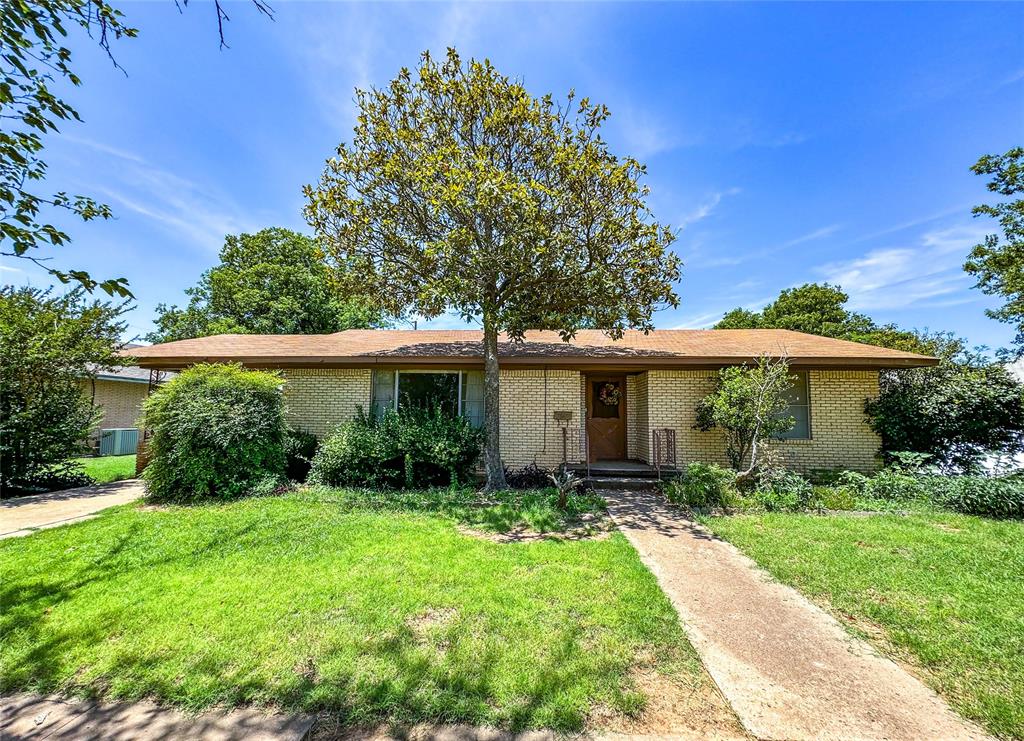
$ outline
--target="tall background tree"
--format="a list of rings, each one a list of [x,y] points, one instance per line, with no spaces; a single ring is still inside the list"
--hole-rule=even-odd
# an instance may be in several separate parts
[[[617,337],[628,327],[650,328],[656,307],[678,303],[672,285],[679,278],[678,258],[669,251],[672,231],[655,223],[647,207],[642,164],[613,155],[598,133],[609,114],[607,108],[570,94],[563,105],[548,95],[537,99],[485,60],[464,63],[452,48],[441,63],[424,54],[416,76],[404,67],[387,88],[356,92],[359,114],[351,144],[341,143],[316,186],[307,186],[307,217],[341,263],[353,267],[343,278],[373,297],[381,311],[398,315],[410,310],[430,319],[450,309],[483,324],[487,487],[505,488],[499,445],[499,332],[517,341],[532,327],[557,328],[566,339],[582,326],[597,326]]]
[[[108,369],[123,362],[113,356],[126,325],[120,319],[128,307],[86,300],[81,286],[63,295],[56,295],[50,290],[7,287],[0,289],[0,484],[6,496],[39,488],[63,488],[61,484],[75,483],[71,458],[84,453],[84,441],[96,419],[90,396],[85,392],[84,383],[102,369]]]
[[[979,205],[971,212],[976,216],[988,216],[998,220],[1002,235],[992,234],[986,236],[984,241],[973,248],[965,265],[965,270],[977,278],[977,287],[987,294],[1001,296],[1005,302],[1000,308],[985,312],[991,317],[1014,326],[1016,331],[1015,344],[1018,357],[1024,353],[1024,196],[1024,147],[1017,147],[1002,155],[984,155],[971,169],[975,174],[992,176],[987,185],[988,190],[1011,199],[992,205]]]
[[[902,329],[892,324],[879,324],[869,317],[846,309],[848,297],[839,286],[809,284],[782,291],[777,299],[758,312],[738,308],[727,313],[715,328],[783,328],[936,356],[941,361],[937,367],[883,371],[880,376],[880,398],[865,405],[871,425],[881,435],[883,456],[904,451],[926,453],[934,463],[949,469],[975,469],[986,454],[1013,455],[1024,445],[1024,388],[1002,364],[968,349],[965,341],[948,332],[925,332]]]
[[[86,221],[111,217],[110,207],[88,196],[43,189],[48,169],[43,157],[46,136],[57,133],[63,123],[82,120],[75,108],[55,91],[65,85],[80,86],[83,80],[73,71],[71,50],[63,45],[70,31],[77,27],[96,41],[116,66],[110,45],[112,40],[137,36],[138,30],[127,25],[121,12],[103,0],[5,0],[0,3],[0,117],[5,125],[0,131],[0,255],[28,260],[40,266],[60,282],[78,284],[90,292],[98,287],[109,295],[131,297],[125,278],[95,279],[82,269],[53,267],[47,254],[40,255],[41,249],[64,246],[71,236],[49,220],[62,212]],[[219,0],[214,2],[221,45],[225,47],[223,22],[229,19]],[[272,16],[272,9],[262,0],[251,1],[262,14]]]
[[[220,254],[220,263],[203,274],[197,285],[185,291],[190,298],[186,307],[158,305],[155,331],[146,337],[151,341],[161,342],[226,333],[283,334],[325,334],[347,329],[383,326],[383,317],[360,298],[347,297],[340,288],[339,278],[345,271],[326,256],[317,241],[305,235],[281,228],[268,228],[254,234],[228,235]]]

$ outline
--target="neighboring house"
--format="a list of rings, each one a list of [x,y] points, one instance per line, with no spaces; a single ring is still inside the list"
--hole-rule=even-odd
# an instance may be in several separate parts
[[[673,430],[678,464],[696,461],[727,463],[722,432],[694,430],[696,404],[714,388],[719,367],[754,362],[760,355],[787,356],[795,378],[789,411],[798,424],[777,444],[787,464],[796,469],[843,468],[865,471],[875,468],[880,439],[866,424],[864,401],[877,395],[880,369],[934,365],[937,360],[915,354],[783,330],[681,330],[629,331],[617,342],[598,330],[584,330],[567,344],[554,332],[532,330],[520,344],[501,338],[500,444],[505,463],[516,468],[533,462],[551,468],[563,461],[563,426],[566,461],[633,460],[654,463],[653,440]],[[284,391],[289,424],[323,436],[361,409],[369,411],[409,404],[445,406],[479,424],[483,418],[482,331],[352,330],[329,335],[220,335],[132,349],[141,367],[171,370],[202,362],[239,362],[249,367],[280,369],[286,381]]]
[[[84,379],[82,383],[84,392],[100,410],[101,416],[88,442],[93,452],[100,455],[130,454],[136,451],[138,432],[138,421],[141,415],[141,406],[149,392],[151,370],[134,366],[123,366],[112,369],[102,369],[95,372],[94,378]],[[140,345],[125,345],[124,353],[134,352]],[[161,380],[167,376],[161,373]]]

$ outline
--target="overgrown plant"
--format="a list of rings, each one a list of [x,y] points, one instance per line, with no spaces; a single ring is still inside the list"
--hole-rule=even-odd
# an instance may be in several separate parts
[[[583,483],[582,479],[575,474],[572,470],[563,467],[558,470],[550,474],[549,478],[554,485],[557,492],[557,506],[559,510],[565,511],[568,506],[569,496],[577,490]]]
[[[600,327],[616,338],[627,328],[651,329],[654,310],[679,303],[672,286],[679,277],[679,259],[669,251],[674,231],[655,222],[647,206],[644,166],[634,159],[614,155],[599,131],[609,116],[607,107],[570,95],[563,105],[550,96],[532,97],[521,83],[499,73],[487,60],[464,62],[453,48],[441,62],[424,53],[416,74],[404,68],[386,88],[355,92],[359,115],[351,143],[341,143],[316,186],[307,187],[306,215],[340,263],[349,266],[344,282],[372,299],[385,314],[400,315],[409,310],[429,319],[450,310],[481,322],[485,375],[486,483],[489,490],[505,488],[499,443],[499,332],[520,341],[527,329],[557,329],[566,340],[582,327]]]
[[[706,431],[719,427],[725,434],[727,456],[732,467],[739,472],[740,481],[748,479],[758,467],[763,446],[766,441],[790,429],[794,423],[794,418],[783,416],[787,406],[786,393],[791,383],[786,356],[773,359],[763,355],[755,365],[730,366],[720,370],[716,389],[697,405],[695,429]]]
[[[145,427],[153,433],[149,443],[150,461],[143,474],[149,495],[160,501],[193,502],[208,499],[230,499],[254,492],[261,493],[273,490],[284,479],[286,430],[280,377],[276,373],[248,370],[234,364],[200,364],[185,370],[158,389],[144,404]]]
[[[351,485],[375,488],[411,488],[464,483],[470,479],[475,462],[479,459],[483,433],[463,417],[450,415],[441,410],[411,408],[386,412],[377,419],[360,411],[356,418],[341,425],[323,441],[314,459],[309,478],[311,483],[335,486]]]

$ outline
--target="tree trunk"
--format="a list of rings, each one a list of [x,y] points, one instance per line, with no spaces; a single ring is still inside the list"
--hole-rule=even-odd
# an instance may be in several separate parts
[[[492,322],[485,312],[484,319],[484,381],[485,425],[486,439],[484,455],[487,479],[485,491],[499,491],[507,489],[501,457],[500,445],[500,375],[498,353],[498,333]]]

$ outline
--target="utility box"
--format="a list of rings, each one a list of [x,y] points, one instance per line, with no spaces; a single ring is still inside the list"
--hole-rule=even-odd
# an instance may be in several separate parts
[[[115,428],[101,430],[99,440],[99,456],[114,456],[135,454],[138,446],[138,428]]]

